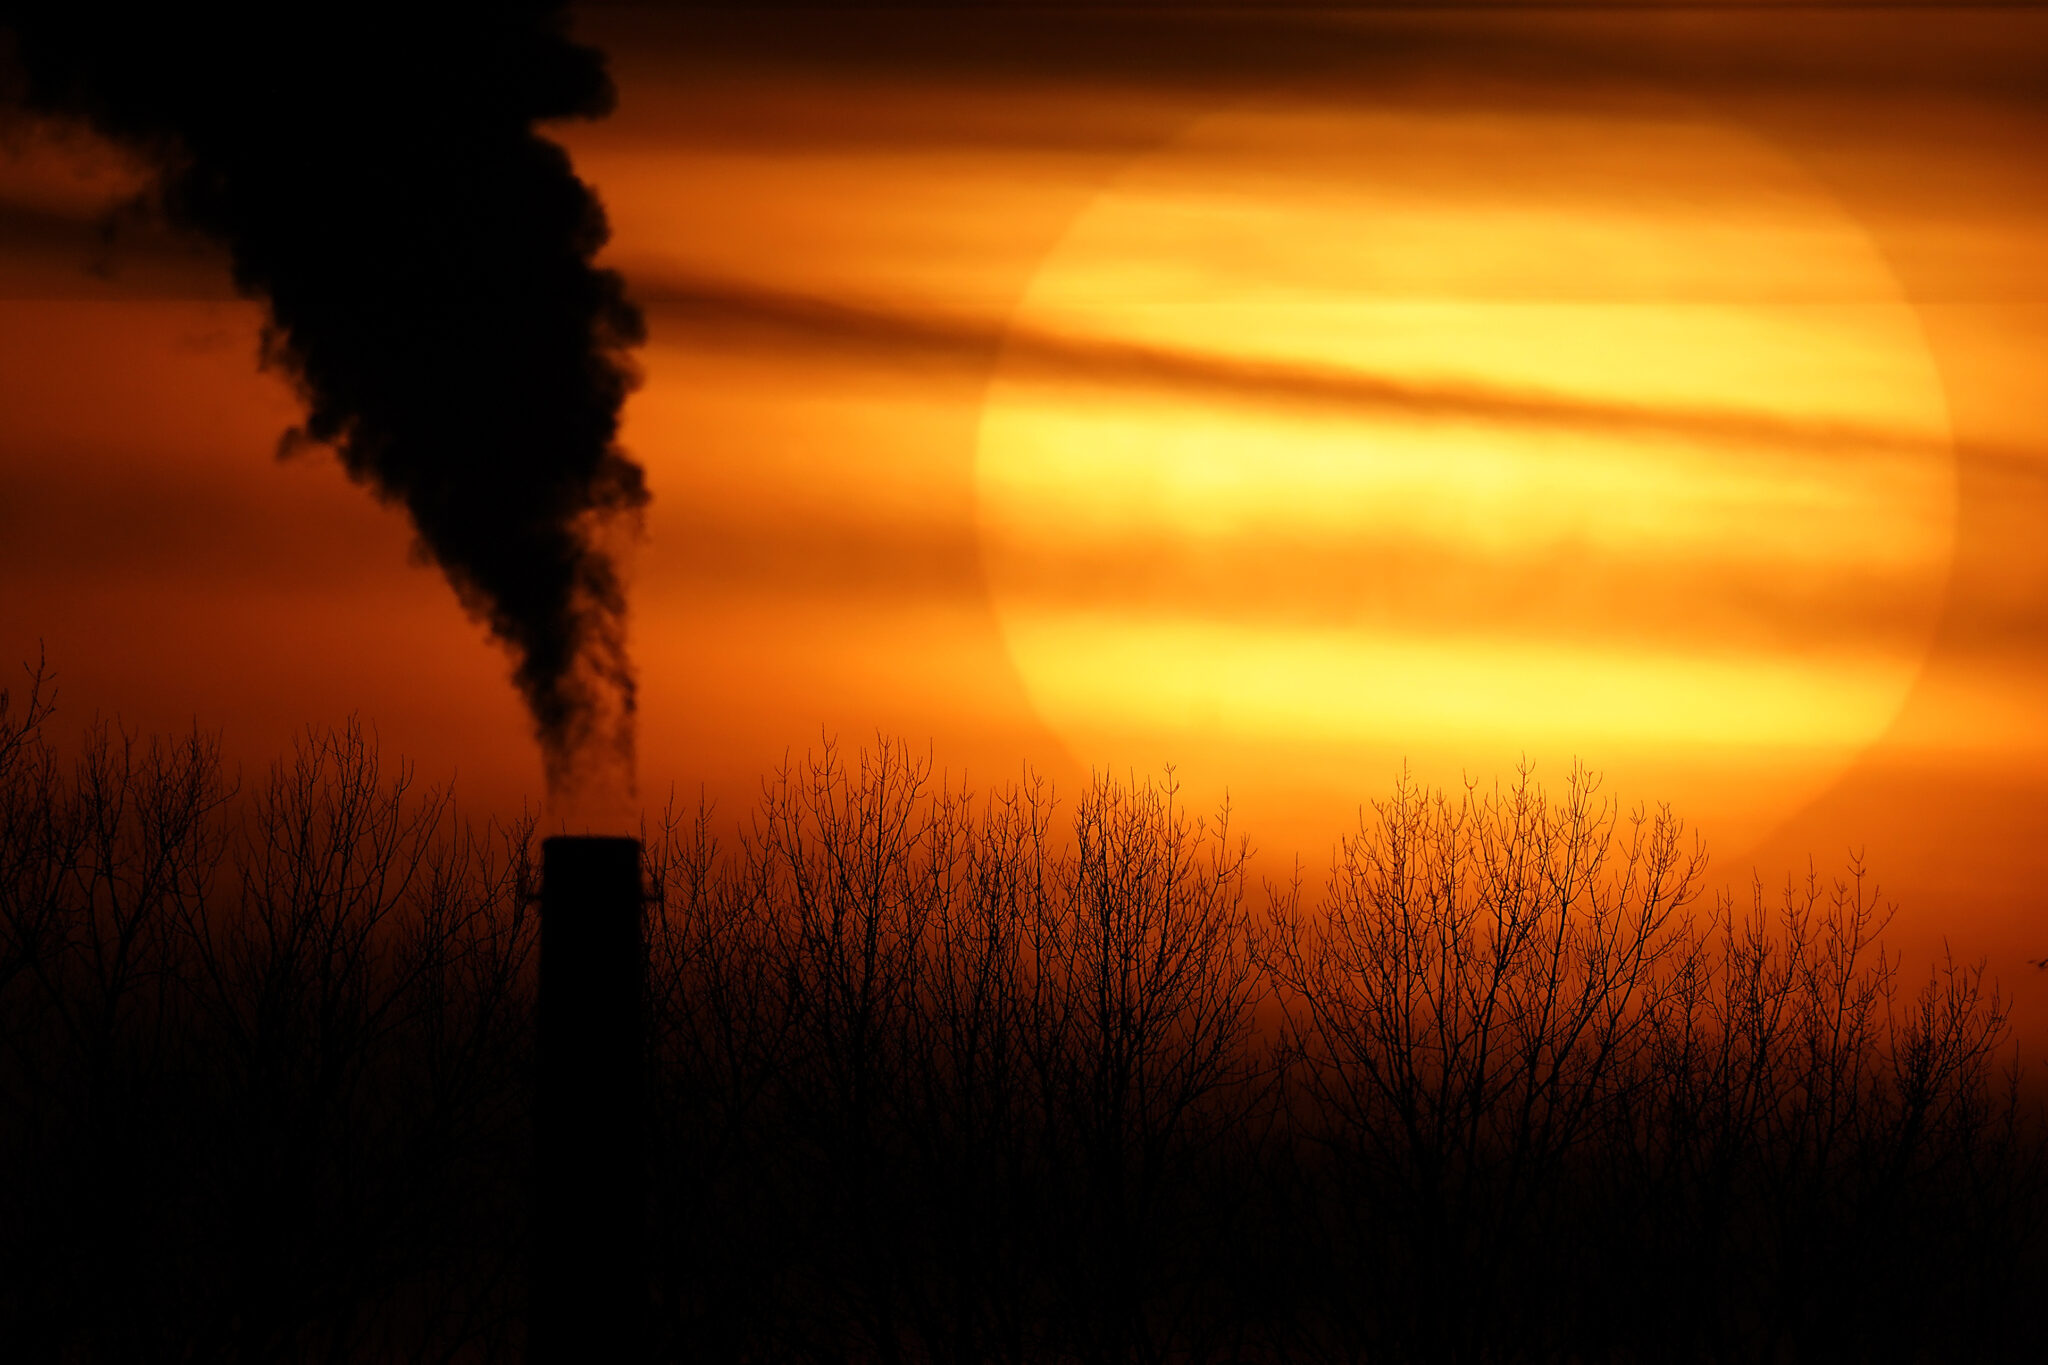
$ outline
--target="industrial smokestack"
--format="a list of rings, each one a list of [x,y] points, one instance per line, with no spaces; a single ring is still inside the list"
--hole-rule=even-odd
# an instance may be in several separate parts
[[[533,1276],[530,1287],[528,1359],[540,1365],[561,1361],[631,1361],[644,1356],[646,1306],[644,1010],[646,970],[640,842],[626,837],[553,837],[544,842],[537,1028]]]

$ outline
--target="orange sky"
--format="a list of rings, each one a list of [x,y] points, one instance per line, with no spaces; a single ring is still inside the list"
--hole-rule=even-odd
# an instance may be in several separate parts
[[[1358,802],[1384,792],[1403,758],[1431,781],[1498,773],[1525,753],[1554,778],[1582,757],[1625,799],[1670,799],[1700,824],[1730,882],[1866,848],[1916,946],[1946,937],[2028,992],[2048,934],[2048,408],[2036,361],[2048,348],[2048,112],[2024,79],[2048,53],[2048,17],[1943,12],[1345,15],[1229,21],[1170,15],[586,16],[620,80],[617,116],[560,132],[615,224],[611,252],[651,322],[625,438],[656,492],[633,572],[644,793],[704,787],[734,808],[787,750],[888,731],[985,782],[1032,762],[1068,787],[1091,765],[1179,769],[1199,800],[1228,790],[1259,845],[1317,866]],[[133,178],[86,141],[16,126],[0,137],[0,648],[26,658],[46,641],[70,718],[218,727],[242,762],[261,763],[301,725],[359,713],[431,780],[453,773],[472,808],[515,806],[540,776],[502,661],[435,573],[408,561],[408,530],[318,453],[275,459],[293,397],[254,365],[259,310],[233,297],[217,257],[140,225],[95,227]]]

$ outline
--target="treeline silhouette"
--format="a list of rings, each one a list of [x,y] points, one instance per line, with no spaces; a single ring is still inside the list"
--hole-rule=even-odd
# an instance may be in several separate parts
[[[1619,812],[1582,773],[1552,797],[1526,773],[1498,788],[1429,792],[1405,781],[1370,810],[1325,877],[1257,886],[1228,819],[1195,819],[1166,782],[1095,780],[1067,804],[1033,778],[974,797],[898,744],[853,754],[831,747],[772,776],[741,834],[720,845],[709,812],[671,810],[648,834],[651,1322],[663,1358],[741,1361],[1681,1361],[2002,1359],[2039,1333],[2045,1140],[1997,994],[1974,967],[1909,978],[1880,941],[1886,915],[1861,869],[1737,901],[1705,894],[1705,857],[1667,811]],[[535,951],[534,822],[475,824],[381,758],[360,727],[318,734],[241,791],[206,734],[145,741],[100,724],[60,757],[40,676],[0,704],[0,1352],[20,1360],[491,1360],[521,1354]]]

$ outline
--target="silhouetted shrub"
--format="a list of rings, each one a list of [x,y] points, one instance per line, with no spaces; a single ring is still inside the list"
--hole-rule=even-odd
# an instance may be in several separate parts
[[[1249,887],[1244,840],[1184,810],[1174,783],[1094,780],[1066,810],[1037,779],[973,795],[900,745],[848,756],[832,746],[779,772],[723,845],[708,811],[670,808],[648,834],[652,1293],[658,1351],[673,1359],[942,1361],[2002,1359],[2023,1339],[2042,1270],[2043,1125],[2024,1097],[2003,1006],[1980,970],[1948,963],[1916,985],[1880,944],[1886,914],[1860,866],[1745,900],[1705,896],[1705,855],[1667,810],[1623,813],[1581,772],[1552,800],[1526,772],[1504,788],[1432,793],[1404,780],[1346,841],[1322,886]],[[95,726],[68,760],[48,740],[49,694],[38,676],[0,702],[0,1330],[18,1359],[491,1360],[521,1353],[534,946],[532,823],[477,826],[380,757],[360,727],[314,734],[246,791],[227,778],[209,736],[150,742]]]
[[[246,796],[228,784],[209,736],[148,742],[96,725],[68,765],[44,736],[49,700],[38,676],[24,706],[0,693],[0,1157],[11,1176],[0,1189],[6,1339],[23,1358],[184,1359],[422,1358],[503,1340],[518,1304],[532,927],[524,893],[527,829],[478,831],[456,820],[445,793],[415,793],[408,769],[386,774],[360,728],[310,736]]]

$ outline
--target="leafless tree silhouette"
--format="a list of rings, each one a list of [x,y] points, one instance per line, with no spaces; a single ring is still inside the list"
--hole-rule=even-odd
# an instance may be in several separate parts
[[[0,763],[0,911],[8,972],[0,984],[8,1168],[35,1175],[6,1184],[7,1324],[28,1357],[257,1359],[441,1354],[501,1333],[518,1265],[502,1256],[508,1217],[516,1237],[528,984],[523,967],[531,935],[520,887],[526,831],[474,831],[453,820],[445,794],[412,794],[409,773],[381,777],[374,748],[359,727],[312,735],[246,799],[226,780],[211,736],[150,743],[96,724],[68,765],[42,731],[50,711],[45,677],[36,676],[22,711],[1,710],[7,737]]]
[[[1980,968],[1947,961],[1918,981],[1882,942],[1889,911],[1861,863],[1740,897],[1706,894],[1705,854],[1668,810],[1623,811],[1583,772],[1548,797],[1532,775],[1440,794],[1403,779],[1343,843],[1322,885],[1248,886],[1248,847],[1227,818],[1194,819],[1173,780],[1095,778],[1065,806],[1034,776],[975,792],[900,743],[791,760],[732,823],[674,803],[646,831],[653,1342],[660,1357],[764,1361],[2001,1360],[2026,1336],[2043,1263],[2045,1136],[1999,995]],[[53,741],[48,670],[0,696],[0,1227],[0,1332],[21,1359],[494,1360],[522,1352],[535,934],[533,824],[475,825],[355,726],[308,733],[292,755],[246,785],[225,774],[212,736],[150,740],[97,724],[69,749]]]

